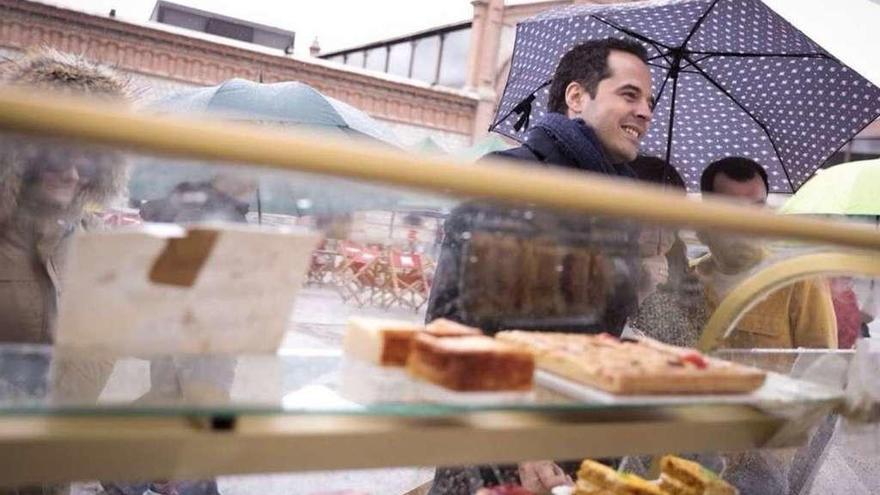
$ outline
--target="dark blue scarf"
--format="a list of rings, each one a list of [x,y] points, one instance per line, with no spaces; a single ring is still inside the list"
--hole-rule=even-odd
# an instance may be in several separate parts
[[[541,129],[556,141],[562,153],[582,169],[594,171],[611,175],[630,175],[622,172],[610,163],[603,151],[595,132],[581,119],[571,119],[559,113],[549,112],[532,126]]]

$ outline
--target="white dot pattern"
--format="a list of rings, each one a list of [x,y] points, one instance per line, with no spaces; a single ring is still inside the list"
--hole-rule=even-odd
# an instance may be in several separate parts
[[[667,149],[673,79],[668,77],[670,57],[660,55],[670,47],[683,47],[688,56],[677,82],[671,160],[692,190],[698,190],[700,174],[709,162],[727,156],[744,156],[756,160],[767,169],[772,192],[791,192],[801,186],[831,155],[880,114],[880,89],[835,59],[758,0],[681,0],[650,3],[570,6],[545,13],[519,24],[510,76],[496,116],[494,130],[521,141],[525,130],[515,131],[513,126],[520,116],[510,112],[522,100],[535,92],[531,119],[541,118],[546,112],[548,87],[536,91],[551,78],[560,57],[579,42],[611,36],[624,37],[629,33],[640,37],[649,52],[655,95],[666,80],[666,84],[658,100],[651,129],[643,141],[642,152],[664,157]],[[689,33],[705,14],[705,19],[688,39]]]

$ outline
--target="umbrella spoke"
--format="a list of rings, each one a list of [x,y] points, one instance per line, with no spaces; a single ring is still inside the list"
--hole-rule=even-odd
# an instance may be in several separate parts
[[[689,57],[685,59],[687,63],[683,68],[682,66],[682,73],[686,69],[690,69],[691,67],[708,59],[713,57],[715,55],[707,54],[695,60]],[[693,52],[688,52],[688,54],[693,54]],[[695,73],[693,72],[687,72],[690,73]]]
[[[708,16],[718,3],[718,0],[714,0],[709,6],[706,10],[697,21],[694,25],[686,38],[681,45],[681,49],[687,46],[687,44],[693,36],[699,29]]]
[[[667,164],[671,163],[672,144],[676,97],[678,81],[678,77],[677,70],[669,71],[673,78],[672,96],[671,99],[669,117],[669,125],[667,133],[667,140],[666,155],[665,159]]]
[[[738,107],[752,120],[760,127],[767,137],[775,153],[790,187],[793,192],[795,189],[789,173],[781,156],[775,142],[766,125],[762,122],[736,98],[698,65],[688,57],[684,57],[689,61],[691,66],[695,68],[706,80],[727,97]]]
[[[663,53],[660,47],[664,48],[667,50],[671,50],[673,48],[650,38],[642,34],[623,27],[619,26],[612,22],[602,18],[592,13],[590,17],[632,37],[639,40],[652,45],[658,53]]]
[[[835,58],[823,53],[754,53],[732,52],[714,52],[690,51],[687,53],[698,55],[705,55],[705,58],[714,57],[755,58],[777,57],[784,58],[818,58],[830,60],[838,62]]]
[[[657,95],[654,98],[654,103],[655,105],[660,102],[661,99],[666,86],[672,74],[672,71],[668,71],[660,88]]]

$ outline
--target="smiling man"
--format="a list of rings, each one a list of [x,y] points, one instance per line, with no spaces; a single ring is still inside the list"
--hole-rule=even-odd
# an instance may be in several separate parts
[[[651,74],[646,62],[646,50],[635,41],[613,38],[585,42],[568,51],[558,63],[549,92],[548,112],[529,129],[521,147],[494,153],[490,156],[634,179],[635,175],[627,163],[636,158],[641,140],[647,131],[653,112]],[[538,212],[534,218],[515,217],[513,210],[501,205],[474,202],[464,204],[451,213],[445,224],[443,244],[427,311],[427,320],[443,317],[480,327],[490,332],[515,324],[518,329],[539,328],[551,315],[557,330],[584,332],[601,331],[619,334],[636,301],[633,287],[607,288],[615,297],[604,304],[572,300],[571,294],[590,283],[576,266],[571,268],[572,273],[561,273],[556,285],[560,294],[546,295],[546,291],[535,289],[544,282],[523,280],[526,276],[500,277],[505,280],[517,279],[516,287],[505,288],[523,293],[545,292],[546,298],[565,299],[570,303],[553,314],[542,313],[542,301],[535,302],[536,309],[523,306],[486,308],[483,302],[494,300],[481,283],[470,283],[487,278],[472,272],[476,269],[503,274],[505,267],[468,266],[461,261],[464,254],[481,250],[480,223],[532,225],[524,227],[532,234],[514,236],[518,244],[522,237],[534,237],[534,228],[541,230],[561,244],[566,244],[564,229],[555,229],[550,226],[561,221],[560,216]],[[604,252],[605,257],[625,257],[624,252],[634,245],[622,228],[613,227],[612,237],[617,238],[615,253]],[[576,219],[574,236],[583,239],[591,238],[598,230],[588,219]],[[585,308],[603,306],[602,315],[592,324],[583,324],[589,317]],[[636,278],[639,268],[634,266],[632,274],[617,273],[605,278],[617,281]],[[482,259],[492,263],[514,260],[516,256],[504,256],[497,260],[486,252]],[[587,246],[574,256],[592,257],[596,246]],[[481,301],[470,302],[468,294],[480,293],[490,297],[477,296]],[[546,246],[529,247],[546,253]],[[498,232],[488,228],[489,240]],[[515,260],[507,267],[517,271]],[[499,321],[505,315],[510,321]],[[571,324],[565,325],[560,316]]]
[[[528,131],[524,144],[517,148],[496,153],[495,156],[537,161],[547,164],[608,174],[635,177],[626,163],[635,159],[642,138],[646,133],[653,114],[653,102],[651,76],[644,47],[634,41],[612,38],[585,42],[575,47],[564,55],[557,66],[549,92],[548,107],[549,112]]]
[[[638,230],[619,222],[579,215],[573,216],[477,201],[456,207],[445,222],[442,248],[427,311],[427,321],[443,317],[479,327],[489,333],[506,328],[620,334],[627,318],[637,306],[636,283],[640,272],[638,252]],[[558,63],[549,92],[548,112],[529,129],[521,146],[492,156],[627,178],[636,178],[628,163],[635,159],[653,114],[652,84],[645,48],[633,41],[611,38],[586,42],[571,49]],[[483,486],[516,482],[536,493],[547,493],[554,486],[571,483],[570,473],[577,469],[577,462],[560,466],[551,461],[532,461],[513,466],[485,466],[438,468],[431,494],[470,494]]]

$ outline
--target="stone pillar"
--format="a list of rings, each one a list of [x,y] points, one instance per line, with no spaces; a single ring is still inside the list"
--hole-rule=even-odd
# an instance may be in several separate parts
[[[472,0],[473,14],[466,79],[465,84],[465,89],[475,90],[478,86],[479,76],[480,58],[484,28],[488,10],[488,0]]]
[[[479,97],[471,139],[476,140],[485,136],[492,119],[497,98],[495,91],[495,81],[502,28],[503,28],[504,0],[473,0],[474,12],[469,60],[467,88],[477,93]]]

